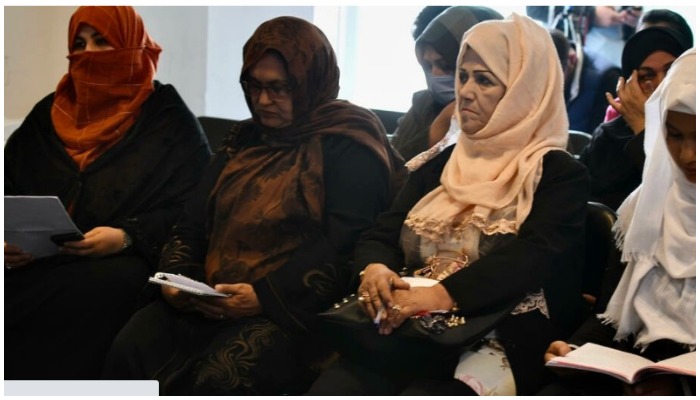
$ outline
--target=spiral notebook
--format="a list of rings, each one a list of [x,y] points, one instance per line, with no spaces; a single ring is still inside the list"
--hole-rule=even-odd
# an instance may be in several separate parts
[[[181,275],[159,272],[152,277],[149,277],[149,282],[156,284],[173,287],[188,293],[200,296],[229,297],[230,294],[218,292],[214,289],[206,284]]]

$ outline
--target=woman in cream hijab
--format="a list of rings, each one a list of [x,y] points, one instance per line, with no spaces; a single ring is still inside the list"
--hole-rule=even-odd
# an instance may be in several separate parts
[[[457,62],[456,101],[462,131],[456,143],[413,172],[389,211],[380,215],[374,228],[364,234],[356,248],[354,261],[361,280],[357,293],[369,318],[379,319],[378,334],[390,335],[409,318],[424,310],[448,310],[458,307],[457,318],[464,317],[467,325],[472,318],[502,310],[504,318],[487,327],[478,344],[467,351],[461,349],[437,360],[417,361],[411,348],[401,360],[362,360],[362,354],[348,355],[324,373],[311,389],[311,394],[448,395],[488,394],[499,395],[532,394],[538,389],[545,370],[540,357],[553,338],[572,329],[580,320],[583,305],[580,293],[581,254],[588,183],[586,171],[566,151],[568,125],[562,90],[562,71],[549,33],[530,18],[514,15],[505,20],[481,22],[464,34]],[[422,268],[423,276],[440,280],[432,287],[412,287],[400,278],[402,270],[409,272]]]
[[[567,342],[576,345],[592,342],[639,354],[651,360],[665,359],[696,349],[696,298],[695,293],[696,267],[695,212],[696,82],[695,48],[687,51],[675,61],[662,84],[646,102],[646,135],[644,145],[647,156],[641,185],[625,200],[618,211],[620,218],[614,228],[626,267],[624,271],[609,275],[608,279],[620,279],[605,285],[615,291],[604,297],[598,306],[602,314],[593,317]],[[608,386],[610,395],[623,389],[629,394],[677,395],[691,387],[677,377],[666,375],[645,380],[634,385],[622,387],[617,380],[596,386]],[[566,343],[557,340],[550,347],[545,359],[568,353],[570,349]],[[591,385],[577,383],[588,389]],[[694,393],[694,377],[691,389]],[[570,385],[578,384],[571,379]]]

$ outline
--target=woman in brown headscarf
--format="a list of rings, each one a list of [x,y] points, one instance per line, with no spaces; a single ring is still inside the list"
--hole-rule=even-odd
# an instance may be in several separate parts
[[[160,250],[186,199],[190,197],[210,157],[210,151],[200,126],[173,86],[154,81],[160,48],[146,32],[142,20],[132,7],[80,7],[72,16],[69,27],[69,70],[59,83],[56,91],[40,101],[5,145],[5,195],[57,196],[66,207],[76,225],[84,234],[84,240],[70,241],[53,250],[57,255],[34,254],[12,243],[5,243],[5,317],[6,359],[5,379],[97,379],[105,355],[113,338],[135,310],[138,294],[155,268]]]
[[[241,82],[253,118],[235,125],[222,150],[218,152],[197,193],[177,225],[162,257],[161,271],[183,274],[206,282],[230,298],[195,297],[173,289],[163,288],[164,301],[156,302],[135,315],[116,339],[102,377],[109,379],[158,379],[162,394],[264,394],[303,393],[317,373],[311,367],[327,354],[312,330],[316,315],[347,291],[350,253],[359,234],[371,225],[376,214],[387,207],[400,182],[402,161],[389,145],[380,121],[370,111],[338,99],[339,73],[334,52],[324,34],[311,23],[292,17],[279,17],[262,24],[245,45]]]

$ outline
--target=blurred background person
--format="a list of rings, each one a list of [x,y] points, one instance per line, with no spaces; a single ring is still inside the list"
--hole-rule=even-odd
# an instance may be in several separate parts
[[[462,35],[471,27],[481,21],[504,18],[497,12],[487,7],[456,6],[449,8],[433,19],[416,41],[415,50],[417,60],[424,72],[428,88],[414,93],[411,107],[404,116],[400,118],[391,143],[406,161],[433,145],[429,141],[429,129],[434,120],[443,110],[450,117],[454,111],[454,88],[456,60]]]
[[[601,58],[597,59],[584,50],[579,58],[575,43],[568,39],[564,33],[557,29],[552,29],[550,32],[562,64],[565,79],[564,86],[564,93],[569,121],[569,129],[590,133],[602,122],[608,105],[605,93],[615,93],[617,83],[621,73],[621,69]]]
[[[642,6],[594,6],[594,12],[589,29],[585,36],[584,43],[584,49],[590,53],[595,54],[599,57],[616,66],[620,67],[620,57],[626,42],[636,30],[643,8]]]
[[[450,7],[451,6],[425,6],[419,13],[416,17],[413,24],[411,28],[411,33],[414,41],[416,41],[423,32],[430,22],[438,15]]]

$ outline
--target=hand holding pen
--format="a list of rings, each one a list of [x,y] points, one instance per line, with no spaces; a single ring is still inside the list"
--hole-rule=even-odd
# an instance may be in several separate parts
[[[367,265],[361,274],[361,282],[358,291],[358,299],[361,303],[363,309],[368,316],[378,325],[388,317],[387,310],[395,306],[392,295],[392,291],[399,289],[407,289],[411,286],[401,279],[399,275],[385,265],[377,263]]]

